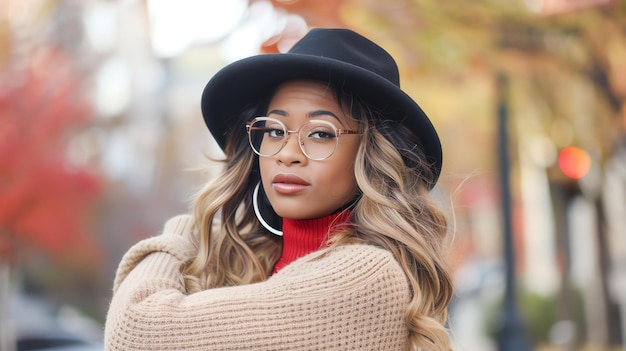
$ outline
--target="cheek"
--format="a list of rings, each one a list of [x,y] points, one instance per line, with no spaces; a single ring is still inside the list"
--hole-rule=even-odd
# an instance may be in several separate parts
[[[330,188],[340,189],[344,189],[353,188],[355,185],[354,168],[352,164],[344,164],[330,171],[323,172],[323,176],[325,181]]]
[[[332,193],[328,195],[349,196],[353,195],[356,189],[356,181],[354,173],[354,157],[347,157],[337,161],[332,167],[327,167],[318,173],[323,180],[326,187],[332,191]]]

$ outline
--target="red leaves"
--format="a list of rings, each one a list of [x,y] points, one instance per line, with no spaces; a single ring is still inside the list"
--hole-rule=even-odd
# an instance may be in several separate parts
[[[36,59],[29,69],[14,73],[10,79],[4,79],[0,89],[0,259],[13,261],[25,247],[44,251],[56,257],[78,251],[86,251],[93,256],[95,245],[86,230],[86,223],[100,189],[100,180],[87,169],[69,163],[66,156],[68,140],[72,133],[89,119],[90,113],[80,93],[79,80],[68,59],[59,52],[47,51]]]

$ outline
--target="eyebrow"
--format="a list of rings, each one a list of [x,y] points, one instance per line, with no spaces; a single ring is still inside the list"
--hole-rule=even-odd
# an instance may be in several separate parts
[[[307,116],[309,118],[327,115],[335,118],[342,126],[343,124],[337,115],[336,116],[333,112],[326,110],[315,110],[308,113]],[[286,111],[282,110],[275,109],[268,112],[268,115],[272,114],[276,114],[284,117],[288,117],[289,115]]]

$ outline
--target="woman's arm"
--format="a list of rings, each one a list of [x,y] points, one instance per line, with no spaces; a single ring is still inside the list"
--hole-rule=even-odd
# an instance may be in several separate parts
[[[163,230],[162,235],[146,239],[134,245],[123,257],[118,267],[114,283],[114,294],[121,284],[127,277],[132,270],[149,255],[156,252],[160,252],[167,253],[175,257],[182,263],[197,253],[197,247],[192,243],[193,219],[191,215],[179,215],[168,220],[165,225]]]
[[[406,349],[408,334],[403,320],[410,295],[407,282],[400,267],[388,251],[366,245],[346,245],[310,255],[291,264],[264,282],[241,286],[212,289],[186,296],[179,269],[186,255],[194,247],[189,241],[181,240],[184,244],[173,250],[160,247],[157,238],[147,244],[158,250],[144,256],[140,262],[123,277],[119,276],[107,320],[105,340],[108,350],[240,350],[244,349],[265,350],[318,350],[323,349],[344,350],[365,349],[386,350]],[[142,256],[130,254],[125,257],[121,266]],[[170,238],[181,238],[166,232],[164,241],[171,245]],[[143,248],[134,248],[135,252],[142,252]]]

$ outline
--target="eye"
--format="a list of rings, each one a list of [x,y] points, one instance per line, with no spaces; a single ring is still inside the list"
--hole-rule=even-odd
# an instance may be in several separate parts
[[[265,128],[265,133],[268,134],[269,137],[274,138],[283,138],[285,133],[283,129],[281,128],[275,128],[267,127],[269,128]]]
[[[307,138],[310,139],[314,139],[318,141],[322,141],[331,140],[335,138],[336,136],[335,131],[331,128],[324,126],[320,126],[322,127],[316,127],[311,130],[307,133]]]

